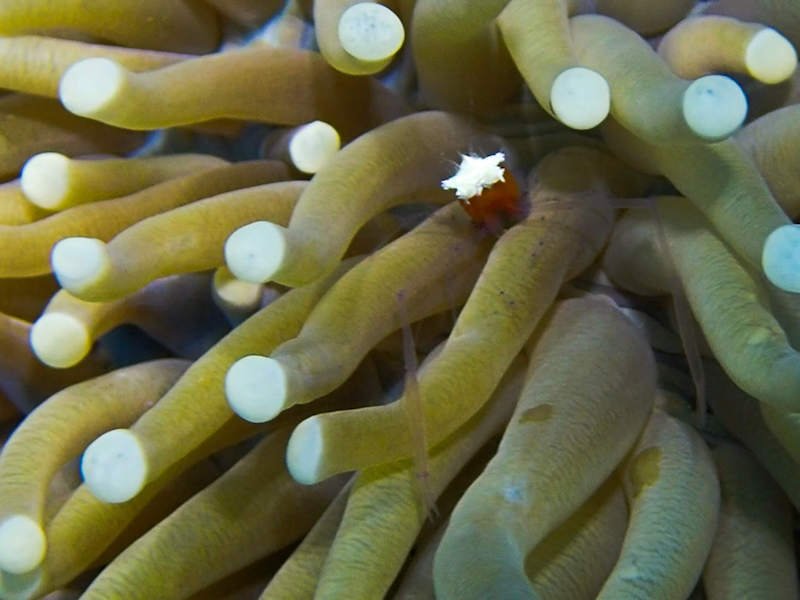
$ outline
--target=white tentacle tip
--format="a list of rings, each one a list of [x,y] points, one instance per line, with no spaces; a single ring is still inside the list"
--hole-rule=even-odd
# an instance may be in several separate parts
[[[597,126],[605,120],[610,110],[610,88],[604,77],[595,71],[584,67],[575,67],[564,70],[557,76],[553,83],[550,94],[550,105],[555,115],[562,123],[576,130],[586,130]]]
[[[318,417],[313,416],[304,420],[295,428],[288,442],[286,453],[286,462],[288,470],[294,479],[301,484],[312,485],[320,481],[319,468],[323,449],[322,432]]]
[[[699,137],[708,141],[719,141],[728,137],[740,127],[746,118],[748,107],[747,98],[739,85],[729,77],[718,75],[709,75],[697,79],[688,86],[683,95],[682,110],[684,119],[689,128]]]
[[[376,62],[388,60],[401,48],[405,37],[404,27],[397,15],[384,5],[373,2],[361,2],[351,6],[343,12],[338,24],[338,35],[340,43],[345,51],[356,59],[366,62]]]
[[[78,237],[70,237],[62,240],[54,246],[51,255],[51,264],[54,273],[61,286],[76,295],[80,295],[83,290],[109,274],[111,267],[111,260],[105,242],[96,238]]]
[[[4,520],[0,525],[0,569],[15,574],[27,573],[33,570],[43,561],[46,550],[46,538],[41,525],[26,515],[12,515]]]
[[[221,307],[252,312],[258,309],[264,295],[264,284],[248,282],[235,278],[227,267],[220,267],[215,271],[212,281],[212,292],[215,303]]]
[[[113,503],[122,503],[134,498],[144,487],[147,475],[147,462],[144,450],[139,440],[134,433],[126,429],[116,429],[105,433],[89,445],[83,455],[81,463],[81,471],[86,484],[93,495],[104,502]]]
[[[51,312],[45,312],[33,325],[30,332],[30,342],[32,350],[39,360],[49,366],[56,368],[68,368],[80,362],[90,351],[93,341],[84,324],[73,316],[65,313]]]
[[[62,154],[54,152],[47,152],[34,155],[23,166],[20,176],[20,184],[22,192],[30,202],[46,210],[59,210],[62,206],[62,202],[69,189],[69,169],[70,159]]]
[[[788,224],[775,229],[768,237],[765,242],[762,254],[762,267],[768,280],[777,287],[785,291],[796,293],[800,293],[800,225]]]
[[[225,391],[228,402],[233,412],[249,422],[262,423],[273,419],[287,407],[289,378],[286,368],[277,360],[265,356],[249,355],[235,362],[229,369],[225,378]]]
[[[323,121],[317,120],[300,127],[296,130],[289,143],[288,150],[290,158],[297,169],[304,173],[314,174],[320,170],[340,148],[341,142],[338,131],[331,125]]]
[[[790,78],[797,67],[797,53],[791,42],[772,28],[764,28],[754,35],[749,42],[745,51],[745,64],[750,75],[762,82],[768,84],[777,84]]]
[[[285,228],[267,221],[257,221],[241,227],[231,234],[225,244],[224,251],[226,263],[230,271],[239,279],[254,283],[263,283],[269,281],[278,271],[285,261],[288,248],[288,242]]]
[[[62,76],[59,86],[59,98],[66,109],[75,114],[88,117],[98,116],[116,97],[124,89],[128,73],[122,66],[110,59],[104,58],[89,58],[77,62],[68,68]]]

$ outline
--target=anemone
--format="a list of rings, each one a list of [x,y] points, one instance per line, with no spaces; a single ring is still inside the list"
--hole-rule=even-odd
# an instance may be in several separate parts
[[[0,599],[80,596],[89,599],[566,599],[798,598],[793,526],[800,503],[800,255],[796,46],[800,41],[800,7],[792,0],[642,3],[634,0],[183,0],[98,3],[19,0],[0,9],[0,253]]]

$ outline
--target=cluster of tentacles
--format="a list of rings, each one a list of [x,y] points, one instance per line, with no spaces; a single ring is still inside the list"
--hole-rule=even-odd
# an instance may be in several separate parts
[[[635,0],[169,0],[17,0],[0,4],[0,165],[0,328],[0,418],[5,431],[0,463],[0,597],[116,599],[574,599],[796,599],[798,592],[793,523],[800,496],[800,235],[800,78],[796,73],[800,4],[793,0],[639,2]]]

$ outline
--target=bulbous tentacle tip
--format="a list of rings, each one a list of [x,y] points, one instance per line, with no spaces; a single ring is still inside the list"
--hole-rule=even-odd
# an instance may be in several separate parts
[[[239,279],[254,283],[263,283],[269,281],[281,267],[285,261],[288,248],[288,242],[285,228],[266,221],[257,221],[244,226],[235,231],[227,240],[224,247],[225,261],[230,271]]]
[[[746,117],[748,109],[748,101],[741,87],[730,77],[719,75],[708,75],[700,78],[691,83],[683,94],[682,113],[687,126],[699,137],[707,141],[719,141],[727,138],[740,128]]]
[[[80,237],[64,238],[54,246],[51,255],[51,265],[54,274],[60,285],[65,289],[78,296],[85,290],[107,276],[111,270],[111,260],[105,242],[96,238]]]
[[[609,114],[611,102],[610,97],[610,88],[605,78],[594,70],[582,67],[574,67],[565,70],[558,75],[553,83],[550,94],[550,105],[556,117],[567,126],[577,130],[587,130],[595,127],[602,123]]]
[[[260,423],[272,420],[286,408],[289,397],[289,379],[287,369],[277,360],[265,356],[251,355],[238,360],[230,367],[225,378],[225,390],[227,401],[234,413],[249,422]]]
[[[800,293],[800,225],[788,224],[775,229],[768,237],[765,242],[762,254],[762,267],[767,278],[773,285],[787,292]]]
[[[147,477],[147,463],[145,451],[135,433],[127,429],[116,429],[107,432],[99,437],[86,448],[81,461],[81,472],[85,482],[92,494],[100,500],[109,503],[122,503],[135,498],[145,485]]]
[[[212,282],[212,293],[215,303],[222,308],[236,308],[254,312],[260,305],[264,296],[265,290],[264,286],[259,283],[247,282],[234,277],[227,267],[220,267],[215,271]]]
[[[745,65],[750,75],[761,82],[769,84],[777,84],[790,78],[796,69],[798,60],[796,50],[790,41],[772,28],[764,28],[752,37],[745,51]]]
[[[405,31],[402,23],[395,13],[385,6],[375,2],[362,2],[353,5],[343,12],[338,25],[338,36],[341,44],[345,51],[356,59],[366,62],[375,62],[386,61],[396,54],[403,44],[405,37]]]
[[[9,573],[20,574],[28,573],[40,565],[44,558],[46,550],[46,537],[41,525],[28,516],[16,514],[5,519],[0,525],[0,569]]]
[[[124,90],[128,73],[123,67],[114,61],[106,58],[89,58],[78,62],[71,66],[63,75],[59,84],[59,98],[66,109],[77,115],[92,118],[100,115],[105,108]]]
[[[69,188],[69,158],[60,153],[52,152],[46,152],[35,155],[29,159],[23,167],[20,177],[20,184],[23,193],[30,202],[46,210],[59,210]]]
[[[296,131],[289,144],[288,151],[293,164],[300,171],[307,174],[314,174],[320,170],[340,148],[341,140],[338,131],[331,125],[323,121],[316,120],[301,127]]]
[[[312,485],[322,480],[319,468],[322,457],[323,447],[322,429],[319,418],[312,416],[299,424],[292,433],[287,446],[286,457],[287,468],[294,479],[300,483],[307,485]]]
[[[52,312],[43,314],[32,326],[30,336],[30,342],[32,350],[39,360],[50,367],[59,368],[69,368],[80,362],[90,351],[92,344],[92,339],[84,324],[73,316],[65,313]]]

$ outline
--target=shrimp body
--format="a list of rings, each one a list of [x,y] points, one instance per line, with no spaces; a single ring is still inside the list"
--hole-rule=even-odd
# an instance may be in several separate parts
[[[505,159],[504,153],[499,152],[486,157],[462,155],[462,161],[455,175],[441,182],[443,189],[454,189],[459,202],[475,224],[486,227],[490,231],[500,231],[507,223],[516,221],[522,216],[521,197],[519,186],[510,171],[499,166]]]

